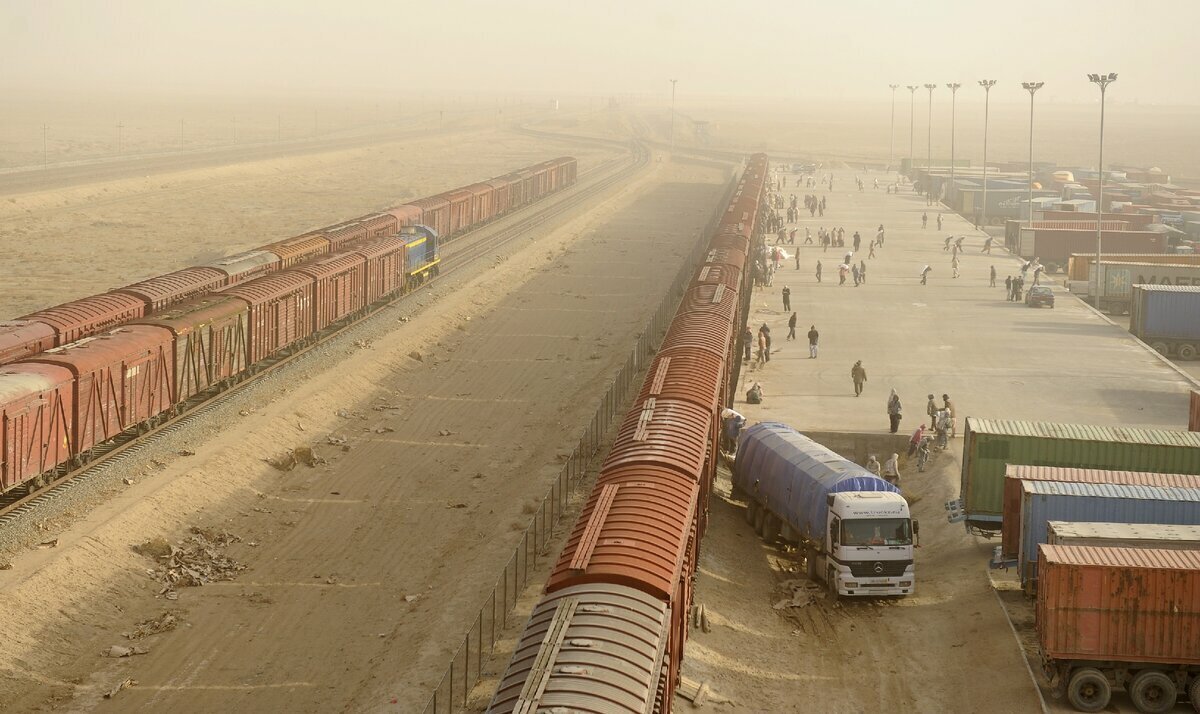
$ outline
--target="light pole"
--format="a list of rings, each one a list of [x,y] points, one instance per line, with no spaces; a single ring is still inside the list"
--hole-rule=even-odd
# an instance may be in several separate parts
[[[894,84],[890,84],[889,86],[892,91],[891,110],[891,124],[889,148],[889,158],[888,167],[889,171],[893,167],[894,147],[894,132],[895,110],[895,93],[900,85]]]
[[[955,187],[955,105],[956,93],[962,84],[959,83],[947,83],[946,87],[952,91],[952,114],[951,147],[950,186],[953,191]]]
[[[117,151],[118,155],[122,155],[122,140],[123,124],[120,120],[116,126],[117,130]]]
[[[981,217],[980,222],[986,233],[987,219],[987,151],[988,123],[990,103],[990,90],[996,82],[996,80],[980,80],[978,84],[985,89],[985,120],[983,154],[983,183]]]
[[[1033,188],[1034,178],[1033,157],[1034,95],[1038,90],[1044,86],[1044,82],[1023,82],[1021,86],[1030,93],[1031,104],[1030,105],[1030,134],[1029,157],[1029,225],[1032,229],[1033,209]]]
[[[920,88],[918,85],[907,85],[906,87],[910,92],[910,136],[909,167],[910,173],[913,169],[913,163],[914,153],[913,149],[914,143],[914,127],[915,105],[915,91]]]
[[[1099,86],[1101,93],[1100,133],[1099,149],[1097,213],[1097,240],[1095,273],[1096,277],[1096,286],[1095,291],[1096,299],[1095,306],[1099,307],[1101,300],[1100,270],[1102,249],[1103,187],[1104,172],[1103,167],[1103,145],[1105,96],[1107,86],[1118,78],[1116,73],[1104,74],[1089,74],[1088,77],[1091,82]]]
[[[670,150],[673,155],[674,149],[674,137],[675,115],[675,99],[677,79],[669,79],[672,85],[671,104],[670,140]]]
[[[44,169],[48,168],[48,154],[47,143],[48,125],[43,123],[43,167]]]
[[[927,138],[927,157],[926,172],[928,179],[928,184],[926,192],[928,197],[928,201],[932,200],[933,181],[932,180],[931,142],[932,112],[932,91],[938,86],[933,83],[927,83],[923,86],[928,90]]]

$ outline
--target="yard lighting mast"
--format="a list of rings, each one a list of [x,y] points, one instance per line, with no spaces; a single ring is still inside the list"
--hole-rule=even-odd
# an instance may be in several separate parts
[[[928,90],[927,138],[927,156],[926,173],[929,178],[929,184],[927,188],[927,194],[932,196],[933,181],[932,180],[931,142],[932,130],[932,91],[938,87],[933,83],[927,83],[923,86]]]
[[[983,183],[981,217],[980,223],[986,233],[987,219],[987,151],[988,125],[990,102],[990,90],[996,82],[996,80],[979,80],[978,84],[985,89],[985,120],[984,135],[983,158]]]
[[[1029,155],[1029,225],[1032,229],[1033,217],[1033,188],[1034,178],[1033,155],[1034,105],[1034,96],[1037,91],[1044,86],[1044,82],[1023,82],[1021,86],[1030,93],[1030,132]]]
[[[950,189],[954,191],[955,183],[955,105],[956,93],[962,84],[959,83],[947,83],[946,87],[952,91],[952,113],[951,146]]]
[[[889,86],[892,91],[891,110],[891,126],[889,148],[889,153],[888,170],[892,169],[893,165],[894,149],[894,133],[895,111],[895,93],[900,85],[894,84],[890,84]]]
[[[1106,74],[1088,74],[1089,80],[1100,88],[1101,96],[1100,129],[1099,139],[1098,192],[1096,209],[1097,213],[1097,233],[1096,266],[1095,272],[1096,278],[1095,294],[1096,298],[1095,306],[1100,306],[1101,290],[1102,286],[1099,281],[1102,249],[1103,187],[1104,174],[1103,161],[1104,116],[1106,87],[1117,79],[1117,73]]]
[[[912,171],[914,154],[913,150],[914,144],[914,127],[915,105],[915,91],[920,88],[919,85],[907,85],[906,87],[910,92],[910,137],[909,168],[910,172]]]

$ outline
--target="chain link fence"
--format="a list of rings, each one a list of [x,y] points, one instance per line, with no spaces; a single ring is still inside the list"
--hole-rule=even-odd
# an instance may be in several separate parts
[[[595,413],[535,513],[496,583],[482,605],[470,629],[460,644],[424,709],[425,714],[452,713],[466,706],[471,687],[481,678],[485,657],[493,652],[498,637],[507,626],[509,615],[520,594],[528,585],[530,573],[536,569],[538,558],[546,554],[556,526],[568,507],[570,498],[583,480],[590,461],[599,449],[615,418],[620,415],[632,389],[640,386],[634,380],[652,360],[656,347],[673,317],[678,301],[707,252],[709,241],[736,187],[736,175],[729,182],[716,210],[641,333],[634,348],[608,387]]]

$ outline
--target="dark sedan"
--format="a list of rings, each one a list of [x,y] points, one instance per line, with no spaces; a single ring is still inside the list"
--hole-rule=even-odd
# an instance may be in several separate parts
[[[1053,308],[1055,301],[1054,295],[1050,287],[1046,286],[1033,286],[1027,292],[1025,296],[1025,302],[1028,307],[1040,307],[1045,306]]]

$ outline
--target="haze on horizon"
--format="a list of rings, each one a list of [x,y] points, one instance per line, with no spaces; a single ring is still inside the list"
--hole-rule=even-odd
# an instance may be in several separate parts
[[[1097,93],[1084,76],[1089,72],[1119,72],[1110,101],[1171,105],[1200,105],[1200,73],[1192,72],[1191,30],[1200,25],[1200,1],[1162,0],[1137,6],[1111,0],[1074,4],[1017,0],[1006,3],[922,0],[916,12],[909,3],[856,0],[818,4],[763,0],[738,4],[713,2],[552,2],[531,0],[398,3],[385,0],[164,3],[151,0],[7,0],[0,29],[0,56],[6,69],[0,87],[11,93],[66,93],[259,96],[363,95],[376,91],[597,95],[621,93],[664,94],[668,78],[678,78],[682,95],[794,99],[886,100],[888,84],[959,81],[969,85],[984,77],[1005,81],[1043,80],[1046,101],[1093,102]]]

